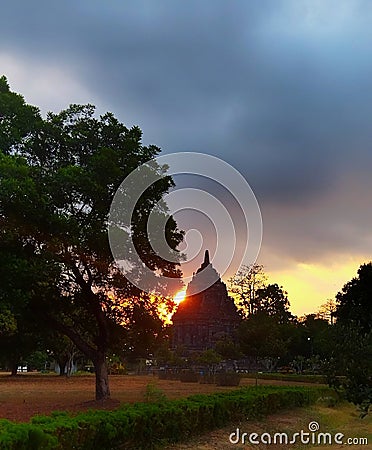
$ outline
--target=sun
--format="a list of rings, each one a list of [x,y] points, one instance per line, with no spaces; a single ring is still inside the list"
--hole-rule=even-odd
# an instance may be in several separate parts
[[[177,305],[182,302],[185,298],[186,294],[186,290],[184,290],[177,292],[177,293],[173,298],[174,301]]]

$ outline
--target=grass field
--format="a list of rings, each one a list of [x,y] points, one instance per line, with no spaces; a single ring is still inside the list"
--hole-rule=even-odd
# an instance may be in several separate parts
[[[110,376],[111,400],[102,403],[93,401],[95,393],[95,375],[74,376],[67,378],[54,375],[22,374],[12,377],[7,374],[0,374],[0,417],[18,421],[27,421],[36,414],[47,414],[56,410],[81,411],[91,408],[98,408],[113,409],[121,403],[144,401],[147,384],[154,384],[170,399],[179,398],[198,393],[207,393],[229,391],[235,387],[220,387],[213,385],[194,383],[181,383],[180,381],[160,380],[152,376],[132,376],[124,375]],[[258,384],[291,385],[289,384],[304,385],[307,383],[301,383],[282,381],[259,380]],[[253,385],[257,382],[253,379],[245,378],[240,381],[242,386]]]

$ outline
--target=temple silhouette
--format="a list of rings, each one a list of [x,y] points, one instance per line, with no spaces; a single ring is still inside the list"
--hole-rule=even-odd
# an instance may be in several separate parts
[[[172,348],[181,348],[184,352],[197,351],[201,351],[215,347],[217,341],[225,338],[229,338],[234,342],[236,329],[241,319],[233,300],[228,294],[226,286],[210,262],[209,257],[209,251],[206,249],[204,260],[201,266],[194,275],[187,287],[186,296],[184,300],[179,305],[177,310],[172,318],[173,324],[173,331]]]

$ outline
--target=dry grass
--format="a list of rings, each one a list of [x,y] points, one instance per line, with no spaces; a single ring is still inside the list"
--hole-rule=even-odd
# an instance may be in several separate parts
[[[52,375],[22,374],[12,377],[7,374],[0,374],[0,417],[17,421],[27,421],[36,414],[47,414],[56,410],[81,411],[91,408],[98,408],[113,409],[121,403],[143,401],[147,384],[154,384],[165,393],[168,399],[184,397],[198,393],[208,393],[228,391],[236,388],[194,383],[183,383],[179,381],[161,380],[151,376],[110,376],[111,400],[102,403],[93,401],[95,393],[95,375],[79,376],[73,376],[69,378]],[[287,382],[259,380],[259,384],[289,385],[294,383]],[[255,379],[243,379],[240,385],[255,385]]]
[[[225,427],[192,439],[188,442],[168,446],[165,450],[223,450],[227,449],[244,450],[254,449],[259,450],[285,450],[289,448],[296,450],[308,450],[312,449],[323,450],[349,448],[356,450],[366,450],[372,448],[372,416],[360,419],[353,405],[345,403],[332,408],[321,405],[315,405],[310,407],[281,412],[270,416],[263,421],[245,421]],[[235,431],[238,426],[242,432],[262,434],[269,432],[272,436],[275,432],[286,433],[291,436],[302,429],[308,432],[308,424],[315,419],[320,425],[320,432],[330,432],[333,436],[337,433],[344,433],[345,440],[350,437],[368,438],[368,445],[340,445],[336,444],[326,445],[297,444],[293,445],[275,444],[258,444],[252,445],[247,442],[243,444],[230,444],[229,439],[230,433]]]

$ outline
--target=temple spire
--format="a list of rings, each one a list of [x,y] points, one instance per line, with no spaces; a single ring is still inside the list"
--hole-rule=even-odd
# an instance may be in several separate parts
[[[209,256],[209,250],[205,250],[205,254],[204,261],[203,265],[206,266],[210,263]]]
[[[207,249],[205,252],[204,260],[200,267],[197,271],[196,273],[198,274],[205,269],[210,266],[212,269],[209,257],[209,252]]]

